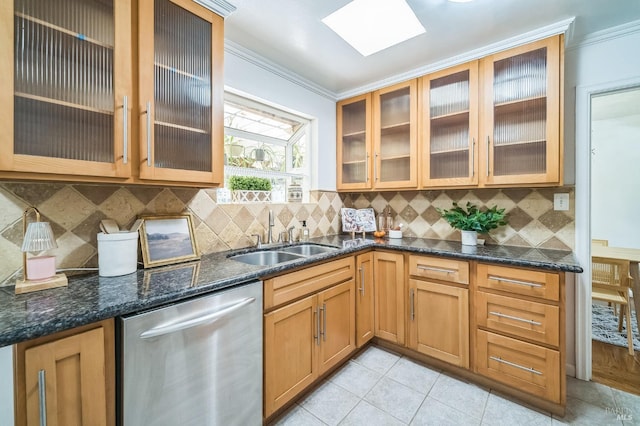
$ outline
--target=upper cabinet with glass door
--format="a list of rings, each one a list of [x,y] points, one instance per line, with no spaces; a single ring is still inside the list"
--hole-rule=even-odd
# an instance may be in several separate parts
[[[153,180],[198,182],[208,184],[222,183],[224,162],[223,155],[223,18],[190,0],[140,0],[139,44],[140,108],[141,112],[140,133],[140,178]]]
[[[45,0],[2,1],[0,8],[0,25],[4,30],[0,39],[0,57],[4,58],[0,70],[0,126],[3,130],[0,139],[0,171],[92,176],[103,177],[129,177],[131,173],[130,101],[131,91],[131,4],[129,0]]]
[[[420,79],[421,107],[420,111],[421,117],[422,185],[428,187],[445,187],[478,185],[477,145],[478,123],[478,63],[475,61],[470,63],[425,76]]]
[[[372,185],[371,160],[371,94],[367,94],[342,101],[337,103],[337,175],[338,189],[348,190],[353,189],[370,189]]]
[[[377,189],[410,188],[417,188],[417,80],[412,80],[373,92],[373,187]]]
[[[482,180],[485,185],[523,185],[528,184],[557,185],[562,183],[561,86],[562,76],[561,63],[562,36],[557,36],[499,53],[483,59],[484,87],[481,124],[482,146],[480,153],[483,157],[481,163],[483,167]]]

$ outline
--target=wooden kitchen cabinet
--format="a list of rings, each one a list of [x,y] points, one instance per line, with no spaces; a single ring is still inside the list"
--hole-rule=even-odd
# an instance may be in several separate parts
[[[378,189],[417,188],[417,124],[417,80],[410,81],[398,84],[375,91],[372,96],[373,108],[373,188]]]
[[[419,81],[421,130],[420,135],[420,142],[422,165],[421,185],[425,187],[440,187],[473,186],[478,184],[478,111],[479,101],[478,78],[478,61],[472,62],[421,77]]]
[[[115,355],[113,319],[26,342],[15,345],[15,411],[16,425],[41,425],[43,417],[47,425],[115,425]]]
[[[409,262],[409,288],[408,347],[424,354],[460,367],[469,368],[469,291],[466,287],[469,283],[469,262],[439,258],[411,255]]]
[[[3,130],[0,140],[0,171],[125,178],[131,175],[131,150],[132,138],[130,125],[132,97],[131,51],[132,47],[131,0],[97,2],[81,1],[76,2],[15,0],[2,2],[0,9],[0,25],[3,29],[0,39],[0,54],[2,58],[0,86],[0,125]],[[74,19],[82,15],[87,19]],[[64,13],[55,13],[63,8]]]
[[[374,252],[368,252],[356,256],[356,300],[355,304],[356,312],[356,347],[360,348],[374,337],[374,311],[375,307],[374,300]]]
[[[176,183],[185,185],[214,186],[223,181],[223,19],[209,10],[189,0],[108,0],[97,2],[87,0],[38,2],[15,0],[0,5],[0,22],[7,33],[0,39],[0,55],[6,59],[1,66],[0,101],[3,106],[0,123],[5,130],[0,138],[0,176],[17,178],[126,183]],[[138,21],[134,23],[132,9],[138,4]]]
[[[375,336],[399,345],[404,345],[405,339],[405,302],[404,295],[405,281],[404,258],[403,253],[397,253],[374,251],[374,318]]]
[[[353,258],[345,258],[276,277],[265,281],[264,350],[264,417],[268,417],[293,399],[325,373],[348,357],[355,349],[356,320],[355,309],[355,283],[353,275]]]
[[[223,181],[223,18],[190,0],[139,0],[139,54],[140,179],[199,182],[213,184]]]
[[[475,315],[475,372],[551,402],[564,406],[566,402],[564,308],[564,274],[558,273],[477,263],[477,283],[474,296],[477,308]]]
[[[481,181],[483,185],[561,185],[563,152],[562,135],[563,36],[556,36],[488,56],[481,60],[482,90],[482,100],[480,124],[480,149]]]
[[[372,167],[371,158],[372,154],[371,119],[371,93],[338,102],[337,107],[337,177],[338,189],[346,190],[367,189],[372,188]]]

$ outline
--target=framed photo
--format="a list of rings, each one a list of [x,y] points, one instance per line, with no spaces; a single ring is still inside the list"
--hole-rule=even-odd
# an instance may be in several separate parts
[[[144,268],[166,265],[199,259],[193,228],[192,220],[190,214],[182,214],[178,215],[154,216],[145,216],[143,222],[141,229],[141,245]]]

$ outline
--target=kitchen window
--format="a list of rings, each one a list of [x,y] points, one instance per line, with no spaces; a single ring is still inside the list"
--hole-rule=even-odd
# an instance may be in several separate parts
[[[225,203],[232,202],[229,180],[230,176],[246,176],[270,179],[272,185],[271,202],[287,202],[287,194],[291,186],[300,186],[303,191],[303,200],[308,200],[309,172],[308,146],[310,146],[311,128],[309,120],[296,114],[234,94],[226,92],[224,104],[224,154],[225,188],[218,189],[218,202]]]

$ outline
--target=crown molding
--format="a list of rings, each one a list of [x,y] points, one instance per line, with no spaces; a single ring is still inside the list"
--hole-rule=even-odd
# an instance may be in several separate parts
[[[213,11],[225,19],[227,17],[236,10],[236,7],[232,4],[224,0],[195,0],[193,1],[203,6],[208,9]]]
[[[578,39],[574,40],[566,47],[566,51],[575,50],[587,46],[600,43],[611,40],[628,36],[640,32],[640,20],[636,20],[627,23],[612,27],[586,35]]]
[[[301,87],[335,102],[337,99],[336,93],[333,92],[291,71],[240,45],[230,40],[225,39],[224,50],[226,54],[235,56],[260,68]]]
[[[519,35],[476,49],[421,67],[381,80],[343,92],[337,94],[338,100],[349,98],[358,95],[369,92],[404,81],[448,68],[467,62],[485,57],[495,53],[542,39],[567,32],[570,28],[576,17],[572,17]]]

